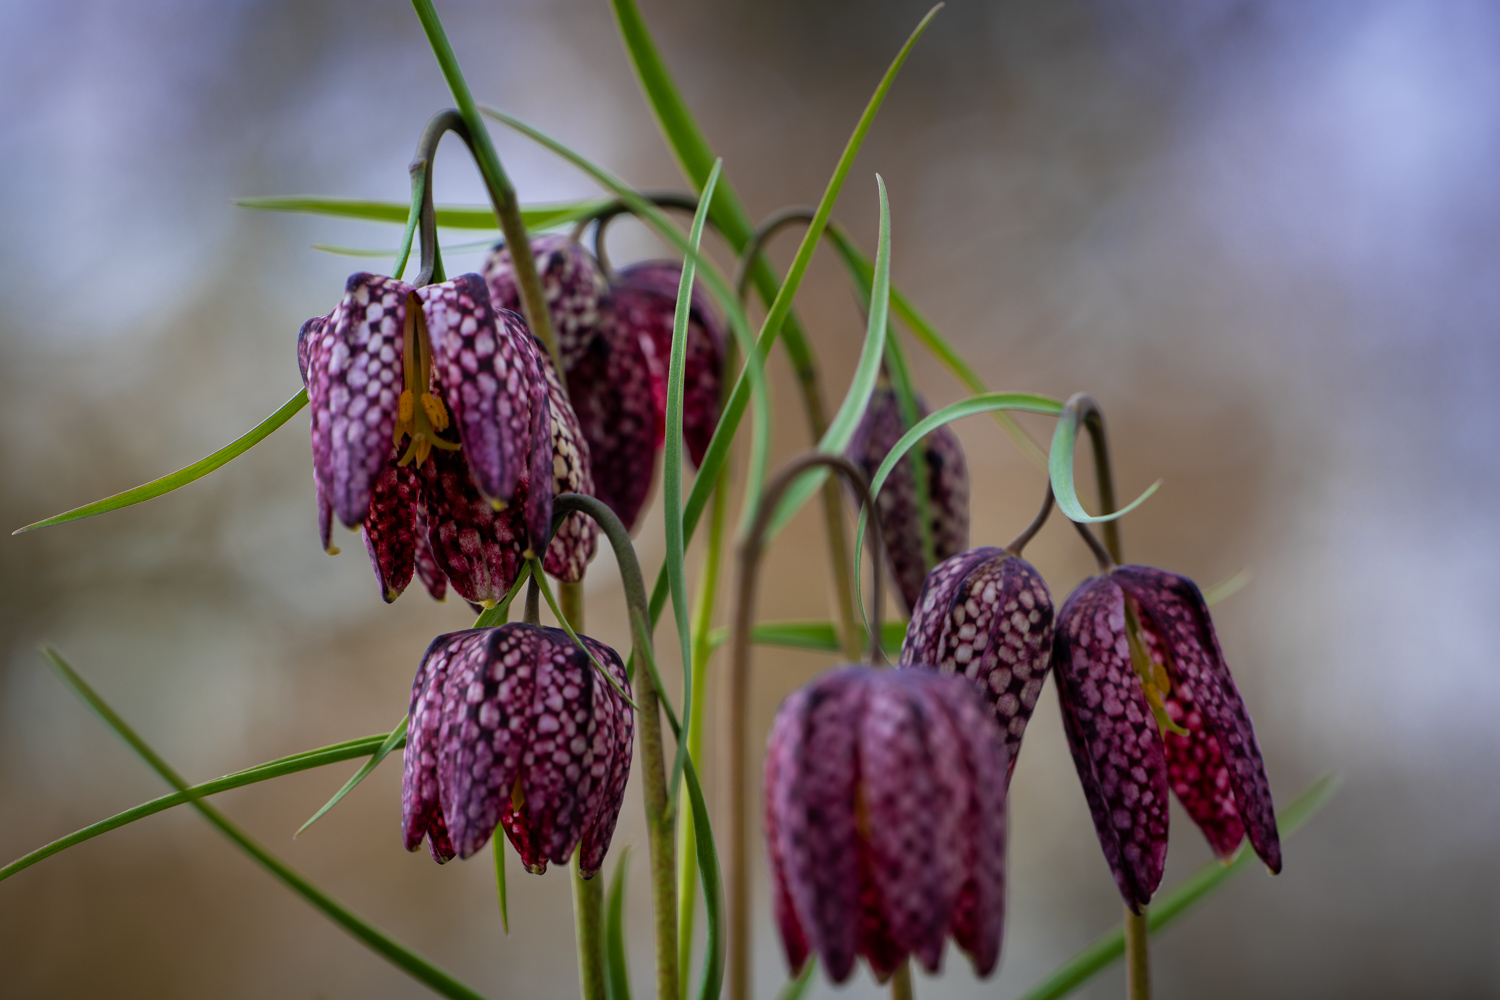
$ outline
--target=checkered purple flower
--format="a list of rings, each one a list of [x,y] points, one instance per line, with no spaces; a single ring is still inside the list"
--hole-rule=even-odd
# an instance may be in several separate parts
[[[1001,548],[981,547],[950,557],[928,573],[901,648],[901,667],[964,674],[990,704],[1004,735],[1010,770],[1014,768],[1024,732],[1045,681],[1053,646],[1053,604],[1046,583],[1029,563]]]
[[[633,710],[578,646],[560,629],[516,623],[441,635],[429,646],[413,683],[402,789],[402,818],[405,847],[415,851],[426,838],[432,855],[440,864],[456,856],[467,858],[483,847],[497,829],[502,827],[530,872],[541,874],[549,863],[566,865],[577,849],[583,877],[596,874],[610,845],[630,771]],[[617,652],[589,638],[580,639],[621,690],[630,691],[623,665]]]
[[[890,570],[900,602],[909,614],[915,610],[928,572],[918,511],[917,480],[912,468],[913,455],[924,463],[929,523],[935,560],[940,562],[964,550],[969,542],[969,478],[963,449],[950,428],[944,425],[931,433],[894,467],[875,501],[881,514],[882,536]],[[863,468],[868,478],[873,476],[894,445],[911,428],[904,418],[895,392],[887,385],[877,386],[847,450],[848,457]],[[918,416],[927,416],[926,405],[918,398]]]
[[[848,666],[829,671],[792,694],[781,706],[770,734],[765,765],[765,829],[772,878],[773,908],[790,966],[800,969],[810,953],[818,953],[834,982],[846,980],[858,955],[864,955],[876,977],[884,981],[911,955],[936,972],[948,935],[969,955],[978,975],[989,975],[998,963],[1004,911],[1006,812],[1006,748],[987,706],[962,678],[930,672]]]
[[[333,517],[352,528],[360,525],[385,600],[395,600],[418,570],[432,595],[441,599],[449,581],[465,600],[488,604],[503,595],[515,579],[525,553],[549,530],[553,493],[590,490],[587,446],[547,359],[517,314],[493,310],[486,284],[473,273],[417,290],[395,279],[364,273],[350,277],[343,299],[330,315],[309,320],[299,334],[298,355],[312,410],[312,442],[323,543],[330,550]],[[561,529],[547,552],[548,568],[580,574],[594,548],[593,532]]]
[[[1105,857],[1127,905],[1134,911],[1147,904],[1160,882],[1166,857],[1170,787],[1221,859],[1231,856],[1247,833],[1251,846],[1273,872],[1280,872],[1281,856],[1273,804],[1252,723],[1224,660],[1205,601],[1192,580],[1157,569],[1131,565],[1085,581],[1070,596],[1058,615],[1054,659],[1065,730]]]

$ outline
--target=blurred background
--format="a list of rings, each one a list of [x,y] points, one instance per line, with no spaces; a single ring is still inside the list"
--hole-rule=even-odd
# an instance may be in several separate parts
[[[835,215],[873,250],[878,169],[891,191],[895,279],[995,388],[1096,395],[1107,412],[1123,495],[1164,478],[1163,490],[1123,524],[1127,556],[1213,583],[1247,567],[1253,582],[1215,610],[1223,645],[1256,722],[1279,803],[1330,769],[1344,776],[1341,794],[1288,846],[1283,876],[1243,875],[1158,940],[1154,969],[1159,997],[1500,997],[1500,757],[1496,515],[1500,290],[1500,10],[1483,2],[1140,0],[986,3],[952,0],[914,50],[857,161]],[[334,305],[350,271],[391,266],[316,252],[313,242],[394,249],[394,227],[237,210],[235,196],[308,193],[406,200],[407,164],[424,120],[450,100],[411,9],[402,2],[61,2],[0,7],[0,420],[0,522],[7,530],[181,468],[235,438],[296,392],[295,330]],[[162,792],[159,782],[44,669],[36,644],[51,641],[182,771],[199,780],[284,754],[388,729],[401,718],[417,659],[432,636],[470,623],[462,603],[434,604],[418,588],[383,606],[356,538],[330,559],[318,547],[305,413],[234,464],[178,493],[122,512],[0,542],[0,861]],[[178,809],[96,839],[0,884],[0,993],[17,997],[406,997],[426,994],[249,863],[191,812]],[[641,2],[665,56],[753,215],[816,200],[872,87],[925,7],[920,2]],[[493,997],[577,995],[567,877],[511,875],[511,935],[502,935],[488,853],[442,868],[399,849],[399,764],[391,761],[299,841],[290,835],[356,768],[336,765],[221,796],[229,814],[356,910]],[[619,43],[606,2],[443,2],[439,6],[478,97],[525,117],[642,187],[681,186]],[[1119,900],[1097,846],[1047,686],[1012,786],[1008,929],[1002,971],[981,983],[951,948],[942,982],[918,981],[920,997],[1013,997],[1120,918]],[[1043,474],[983,416],[957,424],[973,470],[973,543],[1003,544],[1032,516]],[[837,262],[820,251],[797,302],[836,400],[847,386],[864,323]],[[820,522],[809,507],[770,553],[759,608],[764,619],[829,616]],[[544,152],[497,130],[501,153],[525,201],[594,195],[586,179]],[[631,946],[638,991],[650,982],[643,821],[633,786],[611,857],[633,844]],[[781,698],[832,658],[761,649],[753,721],[763,732]],[[1056,518],[1028,552],[1061,599],[1093,566],[1075,535]],[[601,556],[588,580],[589,632],[622,648],[629,642],[612,564]],[[773,358],[778,456],[808,441],[783,356]],[[478,175],[449,142],[437,167],[439,201],[481,202]],[[756,960],[758,995],[771,996],[786,974],[761,896]],[[1177,811],[1166,886],[1209,859],[1203,839]],[[959,398],[961,389],[908,339],[919,382],[934,406]],[[616,261],[661,252],[637,224],[611,228]],[[658,506],[637,539],[649,573],[663,554]],[[666,675],[677,675],[670,623],[658,632]],[[832,995],[880,996],[865,972]],[[1123,996],[1118,967],[1085,995]],[[450,272],[478,266],[478,252],[450,255]]]

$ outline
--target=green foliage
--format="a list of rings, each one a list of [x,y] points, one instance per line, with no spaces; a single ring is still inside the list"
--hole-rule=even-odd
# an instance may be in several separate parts
[[[1089,515],[1082,506],[1076,492],[1073,467],[1076,440],[1080,425],[1076,412],[1069,409],[1062,412],[1055,429],[1049,460],[1049,473],[1057,506],[1069,519],[1079,523],[1098,523],[1116,520],[1139,506],[1159,489],[1162,480],[1157,481],[1132,502],[1115,511],[1097,516]]]

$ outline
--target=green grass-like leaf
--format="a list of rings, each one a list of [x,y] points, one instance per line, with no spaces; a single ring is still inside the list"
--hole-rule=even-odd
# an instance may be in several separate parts
[[[196,797],[190,797],[193,807],[225,836],[286,886],[301,896],[362,943],[440,995],[457,1000],[484,1000],[481,995],[448,973],[399,943],[342,905],[243,831],[216,808]],[[42,653],[65,683],[161,777],[180,792],[189,792],[187,782],[131,728],[63,659],[55,650],[45,648]]]
[[[47,844],[0,869],[0,882],[38,862],[102,834],[196,799],[293,773],[377,753],[389,738],[386,733],[328,746],[277,759],[166,795],[129,809]],[[404,739],[395,745],[404,747]]]
[[[1159,489],[1163,481],[1158,480],[1132,502],[1113,512],[1096,516],[1088,514],[1079,501],[1075,486],[1073,465],[1076,440],[1080,426],[1076,412],[1069,410],[1062,413],[1055,430],[1049,460],[1049,473],[1057,506],[1069,519],[1079,523],[1097,523],[1115,520],[1137,508]]]
[[[408,717],[404,716],[400,723],[391,732],[387,738],[364,765],[346,782],[344,786],[294,833],[294,839],[299,836],[336,805],[351,791],[369,775],[398,744],[404,746],[408,723]]]
[[[606,994],[608,1000],[631,1000],[627,947],[625,941],[624,913],[626,882],[631,849],[627,846],[621,850],[609,887],[606,906],[606,936],[605,940]]]
[[[828,621],[786,621],[758,623],[752,627],[751,640],[753,644],[820,652],[839,653],[842,649],[835,624]],[[905,621],[888,622],[882,624],[882,645],[889,659],[899,654],[907,629]],[[729,631],[727,627],[718,627],[710,633],[709,642],[716,648],[728,640]]]
[[[400,249],[380,248],[359,248],[316,242],[310,245],[312,249],[333,255],[360,258],[374,258],[397,257]],[[494,246],[500,239],[497,232],[492,238],[457,244],[443,245],[439,250],[444,255],[484,249]]]
[[[809,955],[797,976],[787,982],[777,996],[777,1000],[801,1000],[810,988],[818,965],[816,953]]]
[[[635,711],[639,712],[639,708],[628,693],[616,679],[598,660],[593,653],[580,639],[562,612],[553,595],[540,561],[536,558],[530,561],[532,573],[537,581],[541,593],[562,628],[576,647],[584,652],[594,669],[623,700]]]
[[[115,495],[39,521],[16,530],[15,535],[46,527],[69,522],[134,505],[171,492],[207,475],[241,455],[283,425],[307,404],[307,393],[304,388],[258,425],[230,444],[196,463],[164,477]]]
[[[706,915],[706,941],[699,1000],[717,1000],[722,986],[725,957],[725,943],[723,935],[723,889],[719,863],[706,803],[693,762],[687,759],[683,770],[693,821],[700,879],[704,895]]]
[[[509,934],[507,874],[506,869],[506,853],[505,849],[506,835],[503,826],[498,826],[492,835],[492,850],[495,869],[498,902],[504,933]]]
[[[1252,866],[1257,857],[1243,843],[1231,862],[1210,861],[1170,890],[1159,895],[1148,911],[1149,930],[1155,934],[1238,873]],[[1124,930],[1122,925],[1116,925],[1024,994],[1019,1000],[1060,1000],[1124,955]],[[1338,778],[1330,774],[1317,779],[1278,815],[1278,829],[1283,838],[1291,836],[1325,805],[1336,791]]]
[[[888,198],[883,178],[876,174],[879,204],[879,233],[874,274],[868,312],[867,329],[854,377],[837,413],[817,446],[818,450],[827,454],[842,455],[848,446],[876,385],[885,351],[889,298],[890,250],[890,226]],[[828,468],[819,466],[800,476],[784,493],[768,526],[765,537],[767,544],[811,496],[821,488],[828,475]]]
[[[407,202],[351,199],[315,196],[272,196],[243,198],[235,200],[236,206],[254,210],[316,215],[379,222],[406,224],[410,208]],[[612,199],[596,198],[574,201],[527,205],[520,206],[521,218],[528,229],[538,231],[563,226],[595,213],[609,204]],[[498,230],[497,219],[491,206],[436,206],[436,222],[439,227],[457,229]]]
[[[692,671],[691,626],[687,603],[687,588],[682,514],[683,494],[683,406],[686,348],[696,261],[708,212],[721,170],[722,161],[716,162],[707,179],[692,222],[688,242],[693,253],[684,259],[675,309],[667,382],[663,468],[663,497],[666,551],[664,560],[680,647],[683,673],[682,716],[685,723],[691,723],[694,696]],[[675,775],[682,771],[688,751],[688,738],[678,739],[673,769],[674,779],[671,788],[676,788]]]
[[[524,584],[529,580],[532,569],[531,561],[522,564],[521,570],[504,598],[493,607],[485,609],[480,613],[471,628],[493,627],[505,624],[508,620],[509,610]]]

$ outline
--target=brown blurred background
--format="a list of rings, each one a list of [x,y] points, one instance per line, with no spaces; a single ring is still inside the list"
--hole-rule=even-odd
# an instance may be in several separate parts
[[[1215,582],[1246,566],[1254,582],[1217,609],[1221,639],[1258,727],[1274,792],[1283,804],[1327,769],[1346,779],[1335,802],[1289,845],[1283,877],[1242,876],[1158,941],[1154,968],[1160,997],[1500,996],[1500,822],[1495,513],[1500,235],[1500,13],[1480,1],[1339,3],[1121,0],[987,4],[953,0],[915,49],[855,165],[836,215],[873,247],[877,169],[891,190],[895,279],[996,388],[1095,393],[1109,415],[1122,492],[1131,497],[1159,476],[1166,487],[1123,526],[1128,557]],[[394,228],[236,210],[235,195],[302,193],[405,199],[407,162],[424,119],[450,101],[411,10],[401,2],[60,2],[0,8],[0,265],[0,525],[21,525],[189,464],[251,427],[298,388],[292,338],[303,319],[331,308],[349,271],[390,266],[314,252],[313,241],[391,249]],[[178,767],[196,779],[388,727],[400,719],[417,659],[432,635],[469,623],[462,604],[433,605],[419,589],[384,607],[356,538],[333,560],[318,550],[304,414],[236,463],[180,492],[123,512],[0,542],[0,861],[162,792],[159,782],[44,670],[35,646],[52,641]],[[0,884],[0,995],[20,997],[401,997],[426,995],[240,856],[192,813],[181,809],[96,839]],[[664,53],[753,214],[816,199],[871,88],[924,8],[921,3],[642,3]],[[391,761],[298,842],[289,835],[355,768],[341,764],[222,796],[227,812],[358,911],[493,997],[576,996],[567,879],[511,874],[512,934],[501,935],[488,854],[443,868],[398,846],[399,765]],[[439,5],[477,95],[529,119],[641,186],[680,186],[601,1],[446,3]],[[1119,901],[1094,839],[1048,685],[1014,780],[1006,959],[996,979],[980,983],[951,949],[943,982],[918,982],[921,997],[1013,996],[1119,918]],[[1043,478],[991,422],[958,424],[973,470],[975,543],[1003,544],[1031,516]],[[820,252],[798,301],[836,400],[847,386],[863,325],[839,266]],[[770,554],[761,617],[828,617],[820,523],[805,511]],[[544,152],[497,131],[501,153],[526,201],[592,195],[588,181]],[[631,945],[638,992],[650,983],[643,820],[633,788],[615,845],[633,844]],[[757,659],[755,725],[830,658],[763,650]],[[1071,530],[1053,522],[1029,551],[1060,599],[1092,566]],[[589,577],[589,632],[625,647],[624,613],[608,558]],[[774,359],[778,456],[804,448],[806,433],[781,355]],[[439,201],[480,202],[478,175],[447,144],[437,171]],[[1178,811],[1166,885],[1207,860],[1203,840]],[[785,973],[761,898],[758,993],[770,997]],[[956,383],[908,342],[920,383],[934,405],[959,397]],[[661,252],[638,225],[613,227],[615,260]],[[637,540],[650,573],[663,553],[658,507]],[[670,623],[658,632],[666,673],[678,673]],[[1118,968],[1085,995],[1123,995]],[[879,995],[864,972],[839,995]]]

